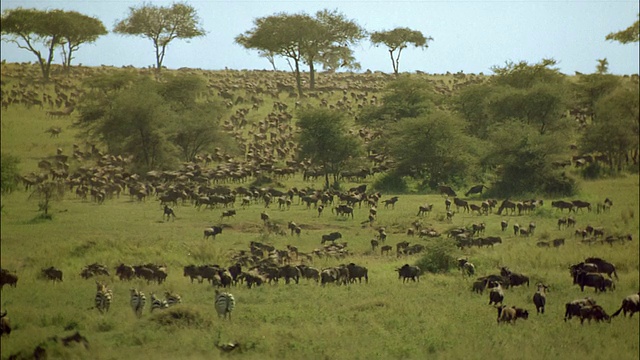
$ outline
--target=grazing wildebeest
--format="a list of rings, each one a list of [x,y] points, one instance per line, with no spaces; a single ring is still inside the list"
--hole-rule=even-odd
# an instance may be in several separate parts
[[[526,310],[514,307],[507,308],[504,304],[498,308],[498,314],[497,323],[505,322],[509,323],[514,324],[518,317],[519,318],[528,319],[528,311]]]
[[[379,245],[379,244],[378,240],[374,239],[373,239],[369,242],[371,243],[372,251],[376,251],[375,250]]]
[[[479,184],[481,185],[476,185],[470,188],[465,194],[465,196],[469,197],[467,196],[474,194],[482,194],[483,188],[489,188],[484,185],[485,184]]]
[[[577,299],[565,304],[565,314],[564,319],[565,323],[568,319],[570,319],[574,316],[580,316],[580,309],[585,306],[596,306],[596,301],[588,297],[581,299]]]
[[[348,268],[349,274],[349,281],[354,283],[357,278],[360,284],[362,281],[363,276],[365,280],[365,283],[368,283],[368,269],[365,267],[357,265],[353,263],[349,263],[346,267]]]
[[[581,211],[585,208],[587,208],[590,213],[591,209],[591,204],[588,202],[587,202],[580,200],[573,200],[571,203],[573,204],[575,208],[574,211],[581,210]]]
[[[5,269],[0,269],[0,289],[1,291],[3,287],[6,283],[7,284],[13,287],[16,287],[18,279],[17,275],[14,274]]]
[[[525,275],[519,273],[515,273],[510,270],[506,267],[502,267],[501,270],[501,275],[509,279],[509,282],[511,286],[517,286],[525,284],[526,283],[528,287],[529,285],[529,279],[530,278]]]
[[[10,323],[10,322],[7,316],[7,312],[6,310],[1,314],[0,315],[0,336],[9,335],[11,335],[10,334],[12,330]]]
[[[579,271],[575,279],[575,283],[580,286],[582,292],[585,286],[592,287],[595,289],[595,292],[601,291],[604,292],[606,291],[605,283],[605,279],[602,274],[598,273],[590,273]]]
[[[610,316],[606,314],[606,313],[602,307],[598,305],[593,305],[591,306],[584,306],[580,308],[580,321],[583,325],[584,320],[588,318],[589,324],[593,318],[598,322],[602,321],[606,321],[610,322]]]
[[[382,255],[386,252],[388,255],[391,250],[392,250],[392,246],[388,245],[385,245],[381,247],[381,255]]]
[[[54,282],[58,281],[62,282],[63,281],[62,276],[63,278],[63,274],[62,271],[53,267],[49,267],[41,270],[42,275],[46,278],[46,279],[51,280]]]
[[[220,234],[222,231],[222,227],[218,226],[211,226],[213,227],[204,230],[204,239],[206,239],[211,236],[215,240],[216,235]]]
[[[545,307],[546,301],[546,291],[548,290],[548,286],[544,285],[545,284],[538,283],[537,286],[537,292],[534,294],[533,299],[538,314],[544,314]]]
[[[564,245],[565,243],[565,239],[563,238],[553,239],[553,245],[554,247],[558,247]]]
[[[120,279],[121,280],[131,280],[135,274],[135,270],[132,266],[122,263],[117,267],[116,268],[116,274]]]
[[[561,201],[552,201],[551,206],[557,208],[561,210],[561,213],[564,209],[568,209],[569,211],[570,212],[574,210],[574,204],[570,202],[559,200]]]
[[[422,216],[431,212],[433,208],[433,204],[424,204],[426,205],[421,205],[419,206],[419,210],[417,216]]]
[[[515,214],[516,207],[516,203],[513,202],[507,199],[505,199],[500,206],[497,213],[499,215],[501,215],[503,210],[506,209],[510,210],[512,215]]]
[[[470,210],[470,208],[468,202],[459,198],[455,197],[453,200],[453,201],[456,206],[456,211],[460,212],[459,211],[459,208],[461,207],[465,210],[463,211],[469,212]]]
[[[332,233],[324,235],[322,235],[321,245],[328,241],[335,242],[335,240],[342,238],[342,236],[340,232],[332,232]]]
[[[630,313],[630,319],[635,312],[640,312],[640,292],[636,293],[638,294],[633,294],[628,296],[622,300],[622,304],[620,308],[615,312],[611,316],[612,318],[617,316],[622,310],[625,317],[627,316],[627,313]]]
[[[176,216],[173,209],[167,205],[164,205],[163,216],[163,221],[165,216],[166,216],[166,220],[168,221],[170,217],[173,217],[174,220]]]
[[[567,228],[567,218],[565,217],[561,218],[559,218],[557,223],[558,225],[558,230],[561,230],[563,226],[564,227]]]
[[[449,186],[443,185],[439,185],[438,188],[439,193],[442,194],[449,196],[456,197],[457,195],[453,189]]]
[[[402,278],[403,282],[404,283],[410,279],[414,281],[415,282],[420,282],[419,281],[421,270],[418,266],[411,266],[408,264],[404,264],[401,268],[397,268],[396,270],[399,274],[399,279]]]

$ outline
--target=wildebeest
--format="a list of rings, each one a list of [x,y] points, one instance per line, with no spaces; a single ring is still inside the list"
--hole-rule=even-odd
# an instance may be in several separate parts
[[[505,199],[501,204],[498,210],[497,214],[500,215],[502,214],[502,211],[506,209],[511,211],[511,214],[514,214],[516,209],[516,203],[511,201],[507,199]]]
[[[572,203],[574,207],[575,207],[574,212],[578,210],[582,210],[585,208],[587,208],[590,213],[591,209],[591,204],[588,202],[587,202],[580,200],[574,200],[570,203]]]
[[[63,281],[62,276],[63,278],[63,274],[61,270],[57,269],[52,266],[53,267],[46,268],[41,270],[41,273],[43,277],[54,282],[58,281],[62,282]]]
[[[456,211],[460,212],[459,211],[460,206],[461,207],[465,210],[463,211],[469,212],[470,210],[468,202],[459,198],[455,197],[453,200],[453,201],[456,206]]]
[[[448,196],[456,197],[457,195],[453,189],[449,186],[443,185],[438,186],[438,188],[439,194],[444,194]]]
[[[501,229],[504,233],[508,227],[508,221],[506,220],[502,220],[501,223]]]
[[[338,276],[339,276],[338,271],[336,268],[326,268],[328,269],[323,269],[320,274],[321,284],[323,286],[327,283],[337,282]]]
[[[222,227],[218,226],[211,226],[213,227],[204,230],[204,239],[206,239],[211,236],[215,240],[216,235],[221,234],[222,232]]]
[[[279,268],[280,273],[279,275],[285,279],[285,283],[288,284],[290,283],[290,279],[293,279],[297,285],[299,283],[299,279],[302,275],[300,269],[294,266],[289,265],[285,265]]]
[[[602,307],[598,305],[589,305],[585,306],[582,306],[579,311],[580,311],[580,321],[582,325],[584,321],[587,318],[590,324],[593,318],[598,322],[602,321],[606,321],[610,322],[610,316],[606,314],[606,313]]]
[[[0,336],[9,335],[11,335],[10,334],[12,330],[9,319],[6,315],[7,315],[7,311],[6,310],[1,314],[0,315]]]
[[[489,284],[495,286],[491,287],[491,289],[489,295],[490,300],[489,301],[489,305],[495,304],[496,306],[499,302],[501,305],[504,299],[504,292],[500,283],[496,282],[493,282]]]
[[[487,280],[476,280],[472,285],[472,291],[473,291],[482,295],[483,292],[486,287],[487,282],[485,281]]]
[[[565,304],[565,312],[564,321],[566,321],[574,316],[580,316],[580,309],[584,306],[592,306],[596,305],[596,301],[588,297],[581,299],[577,299]]]
[[[235,209],[231,209],[229,210],[223,211],[221,215],[221,219],[225,218],[226,217],[234,217],[236,215],[236,211]]]
[[[133,267],[129,265],[124,265],[126,264],[122,263],[120,265],[116,267],[116,276],[117,276],[122,280],[131,280],[135,274],[135,271]]]
[[[423,216],[424,214],[428,214],[432,211],[433,207],[433,204],[424,204],[426,205],[421,205],[419,206],[419,210],[417,216]]]
[[[510,270],[506,267],[502,267],[501,270],[501,275],[509,279],[509,282],[511,286],[517,286],[525,284],[526,283],[528,287],[529,285],[529,279],[530,278],[525,275],[519,273],[515,273]]]
[[[163,221],[166,215],[166,220],[168,221],[171,216],[174,220],[176,216],[174,210],[170,207],[168,205],[164,205],[163,216]]]
[[[465,196],[469,197],[467,196],[474,194],[482,194],[483,188],[489,188],[484,185],[485,184],[480,184],[472,187],[465,193]]]
[[[553,242],[552,241],[554,247],[558,247],[563,245],[565,244],[565,240],[564,238],[560,238],[558,239],[554,239]]]
[[[613,274],[617,280],[618,278],[614,265],[600,258],[595,257],[591,257],[586,259],[585,258],[585,262],[595,264],[597,267],[597,272],[602,273],[606,273],[611,279],[611,274]]]
[[[590,273],[579,271],[575,279],[576,284],[580,286],[582,292],[585,286],[593,287],[597,293],[600,289],[600,291],[605,292],[606,290],[604,277],[599,273]]]
[[[611,316],[612,318],[617,316],[622,311],[625,317],[627,316],[627,313],[630,313],[629,317],[631,318],[635,312],[640,312],[640,292],[636,293],[638,294],[633,294],[626,297],[622,300],[622,304],[620,308],[615,312]]]
[[[376,251],[375,250],[379,245],[379,244],[378,240],[374,239],[371,239],[370,244],[371,242],[372,251]]]
[[[392,246],[388,245],[385,245],[381,247],[381,255],[382,255],[386,252],[388,255],[391,250],[392,250]]]
[[[419,282],[419,281],[421,270],[418,266],[410,266],[409,264],[405,264],[401,267],[396,269],[395,271],[397,271],[399,275],[399,279],[403,278],[402,279],[404,283],[410,279],[415,282]]]
[[[398,197],[396,196],[393,197],[389,199],[385,200],[384,201],[385,208],[386,208],[390,205],[393,207],[391,208],[395,208],[395,204],[398,200]]]
[[[349,272],[349,281],[354,283],[357,278],[360,284],[362,281],[363,276],[365,280],[365,283],[368,283],[368,269],[365,267],[357,265],[354,263],[349,263],[346,267],[348,268]]]
[[[508,308],[504,305],[498,307],[498,314],[497,323],[505,322],[509,323],[514,324],[518,317],[519,318],[528,319],[528,311],[526,310],[514,307]]]
[[[548,290],[548,286],[544,285],[545,284],[538,283],[537,286],[537,292],[534,294],[533,299],[538,314],[544,314],[545,307],[546,301],[546,291]]]
[[[13,287],[16,287],[18,279],[17,275],[12,273],[5,269],[0,269],[0,289],[1,291],[3,287],[6,283],[7,284]]]
[[[558,201],[553,201],[551,202],[551,206],[557,208],[561,210],[561,213],[564,209],[568,209],[569,211],[570,212],[574,210],[574,204],[570,202],[560,200]]]
[[[332,233],[324,235],[322,235],[321,245],[328,241],[335,242],[335,240],[342,238],[342,234],[339,232],[332,232]]]

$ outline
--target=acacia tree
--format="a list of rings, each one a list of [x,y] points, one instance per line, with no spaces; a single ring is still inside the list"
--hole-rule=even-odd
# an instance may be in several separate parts
[[[65,18],[63,12],[58,10],[50,11],[42,11],[34,9],[28,9],[18,8],[5,11],[0,22],[0,27],[3,37],[3,41],[14,43],[20,48],[30,51],[36,56],[45,80],[49,80],[51,64],[54,58],[54,50],[61,45],[63,38]]]
[[[254,49],[258,51],[262,54],[273,54],[285,57],[292,60],[294,64],[294,71],[298,93],[302,95],[302,90],[300,70],[300,62],[302,58],[301,44],[303,43],[304,39],[302,35],[304,29],[311,26],[312,20],[308,15],[297,14],[293,15],[282,13],[278,14],[254,19],[254,28],[236,37],[234,41],[247,49]]]
[[[373,32],[370,36],[370,39],[373,44],[377,46],[381,44],[387,45],[391,60],[394,72],[397,76],[399,72],[399,63],[402,50],[411,45],[417,48],[427,49],[429,41],[433,41],[433,37],[425,37],[420,31],[414,30],[404,27],[400,27],[392,30],[386,31]],[[397,52],[394,58],[394,52]]]
[[[636,42],[640,42],[640,20],[637,20],[636,22],[626,29],[613,33],[611,33],[606,36],[606,40],[613,41],[617,41],[623,44],[633,43]],[[638,16],[640,19],[640,14]]]
[[[175,3],[168,7],[161,7],[153,5],[149,3],[145,3],[138,7],[130,7],[128,17],[117,22],[113,31],[124,35],[142,36],[152,40],[154,46],[156,59],[156,68],[159,73],[166,54],[166,50],[170,42],[176,39],[189,39],[206,35],[205,30],[201,27],[199,18],[195,9],[191,6],[185,3]]]
[[[80,45],[93,42],[100,36],[107,34],[107,30],[101,21],[95,18],[84,15],[74,11],[65,12],[67,27],[66,31],[62,35],[62,39],[63,65],[67,73],[70,71],[71,62],[73,58],[73,53],[79,49]]]
[[[339,175],[349,161],[360,155],[360,144],[356,138],[348,133],[346,126],[346,122],[344,114],[338,111],[326,109],[311,109],[302,111],[298,115],[298,126],[300,127],[299,142],[299,157],[310,159],[312,163],[322,165],[325,172],[325,187],[329,189],[330,183],[328,174],[332,174],[334,183],[338,182]]]
[[[266,17],[254,19],[254,28],[236,37],[235,42],[246,48],[256,50],[262,55],[266,54],[283,56],[293,61],[297,87],[299,94],[302,94],[300,70],[300,63],[303,62],[309,66],[310,78],[310,88],[313,89],[315,85],[315,65],[320,64],[326,68],[335,69],[340,67],[357,68],[358,64],[354,59],[351,47],[364,37],[364,30],[353,21],[334,11],[323,10],[316,13],[315,18],[303,13],[295,14],[280,13]]]

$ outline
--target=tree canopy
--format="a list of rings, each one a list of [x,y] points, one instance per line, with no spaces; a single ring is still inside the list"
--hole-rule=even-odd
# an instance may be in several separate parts
[[[634,43],[640,42],[640,20],[637,20],[636,22],[626,29],[613,33],[611,33],[606,36],[606,40],[613,41],[617,41],[623,44]],[[638,16],[640,19],[640,14]]]
[[[336,69],[341,67],[356,68],[360,65],[355,61],[351,47],[364,37],[365,31],[352,20],[348,20],[344,15],[334,11],[323,10],[317,12],[314,17],[304,13],[292,14],[280,13],[265,17],[254,19],[254,27],[242,34],[237,36],[235,42],[246,48],[256,50],[265,57],[276,55],[285,57],[293,61],[297,87],[299,94],[302,94],[300,67],[301,62],[309,65],[310,79],[310,88],[313,89],[315,85],[315,65],[319,64],[328,69]]]
[[[170,42],[176,39],[189,39],[206,35],[205,30],[201,27],[200,20],[195,9],[192,6],[185,3],[174,3],[169,7],[156,6],[150,3],[145,3],[137,7],[130,7],[128,17],[117,22],[113,30],[114,32],[126,35],[141,36],[152,40],[155,49],[156,65],[157,71],[160,71],[165,57],[167,48]]]
[[[314,164],[322,166],[325,172],[325,186],[329,188],[329,175],[332,174],[334,178],[334,184],[338,182],[339,175],[348,163],[360,155],[360,143],[358,139],[347,131],[345,115],[341,111],[320,108],[300,111],[297,116],[300,129],[299,140],[299,157],[310,160]]]
[[[81,44],[94,42],[99,36],[106,34],[106,30],[104,26],[99,20],[73,11],[67,12],[60,10],[43,11],[34,9],[15,8],[4,12],[0,24],[3,40],[16,44],[19,48],[27,50],[36,56],[45,80],[49,79],[51,66],[56,48],[62,47],[64,59],[63,64],[68,68],[71,63],[73,52],[77,51]]]
[[[370,38],[371,42],[377,46],[383,44],[388,47],[393,68],[395,74],[399,74],[399,67],[400,57],[403,49],[407,48],[410,45],[415,46],[413,47],[427,49],[429,41],[433,41],[433,37],[425,37],[422,32],[404,27],[399,27],[392,30],[375,32],[371,33]],[[395,58],[393,53],[397,51]]]

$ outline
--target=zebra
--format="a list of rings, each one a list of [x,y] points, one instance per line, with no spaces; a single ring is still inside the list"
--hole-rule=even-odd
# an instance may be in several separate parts
[[[153,312],[154,309],[164,309],[168,307],[169,306],[167,301],[163,299],[160,299],[155,296],[155,294],[151,293],[151,307],[150,311]]]
[[[108,312],[111,302],[112,302],[113,294],[112,290],[107,288],[106,284],[102,283],[103,282],[96,281],[97,290],[95,298],[95,306],[101,313]]]
[[[142,316],[142,312],[146,302],[146,297],[144,293],[134,288],[131,288],[130,291],[131,296],[130,297],[130,302],[132,309],[138,318]]]
[[[180,295],[173,293],[171,293],[167,291],[166,293],[165,291],[165,300],[167,304],[169,307],[181,303],[181,299]]]
[[[234,296],[230,293],[225,292],[221,292],[216,289],[215,292],[215,308],[219,316],[220,317],[225,318],[228,317],[229,321],[231,317],[231,313],[235,306],[235,301]]]

